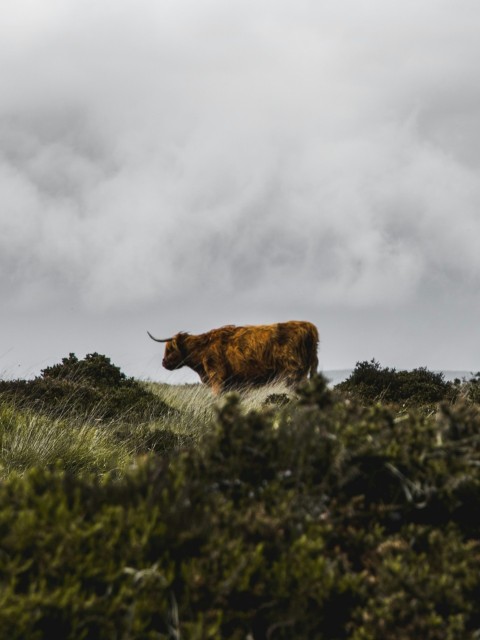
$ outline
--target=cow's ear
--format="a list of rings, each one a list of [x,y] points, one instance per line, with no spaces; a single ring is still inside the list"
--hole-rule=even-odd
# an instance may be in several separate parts
[[[185,332],[179,332],[175,337],[175,346],[180,349],[184,348],[186,337],[187,339],[188,334]]]

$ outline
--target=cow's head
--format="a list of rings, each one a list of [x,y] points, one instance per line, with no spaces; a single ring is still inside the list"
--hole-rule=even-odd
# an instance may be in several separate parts
[[[186,365],[187,363],[188,354],[185,345],[185,339],[187,334],[182,331],[171,338],[165,339],[158,339],[153,336],[147,331],[147,332],[151,339],[157,342],[166,343],[164,355],[162,363],[163,367],[169,370],[173,370],[178,369]]]

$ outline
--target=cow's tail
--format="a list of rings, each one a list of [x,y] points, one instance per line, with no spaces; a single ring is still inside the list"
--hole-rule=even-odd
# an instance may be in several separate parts
[[[317,373],[318,369],[319,360],[318,359],[318,354],[319,334],[317,328],[312,324],[306,336],[306,345],[305,343],[306,350],[309,355],[309,377],[313,377]]]
[[[309,376],[311,378],[316,374],[318,370],[318,366],[319,362],[317,353],[315,352],[312,358],[310,367]]]

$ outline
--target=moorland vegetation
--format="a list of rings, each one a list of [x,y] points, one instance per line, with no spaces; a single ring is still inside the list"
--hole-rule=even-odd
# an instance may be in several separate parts
[[[375,640],[379,639],[474,640],[480,638],[480,375],[452,382],[428,370],[396,371],[373,361],[358,363],[349,379],[331,389],[320,374],[292,393],[280,384],[216,398],[202,385],[177,386],[137,381],[124,375],[105,355],[91,354],[81,360],[72,354],[33,380],[0,380],[0,636],[11,639],[175,638]]]

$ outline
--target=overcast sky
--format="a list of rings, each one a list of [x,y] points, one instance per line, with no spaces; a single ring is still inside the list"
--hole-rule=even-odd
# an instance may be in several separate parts
[[[177,382],[183,375],[161,370],[162,347],[148,340],[146,329],[164,338],[182,329],[196,334],[227,323],[251,324],[303,318],[315,322],[321,334],[320,367],[324,370],[353,367],[358,360],[377,358],[385,367],[480,370],[480,84],[478,78],[480,11],[478,0],[391,0],[22,0],[4,0],[0,20],[0,375],[31,376],[69,354],[105,353],[129,375]]]

